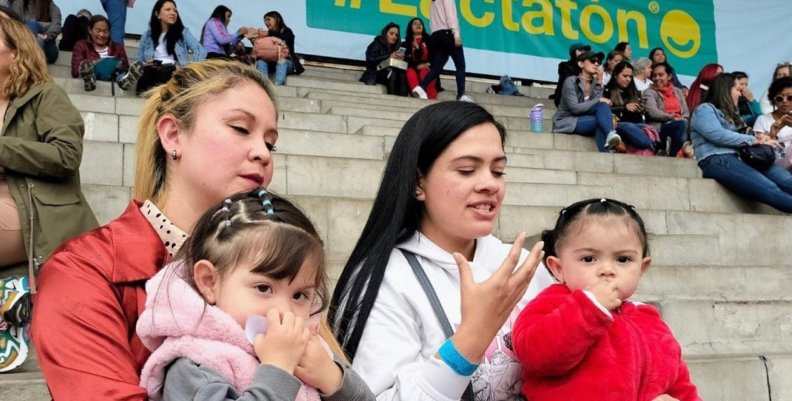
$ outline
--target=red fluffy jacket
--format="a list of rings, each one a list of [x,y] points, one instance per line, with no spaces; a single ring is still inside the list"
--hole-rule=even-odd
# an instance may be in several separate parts
[[[691,380],[678,343],[656,309],[648,305],[626,302],[609,317],[601,310],[580,290],[572,292],[562,284],[556,284],[545,289],[522,311],[513,328],[512,339],[515,353],[523,365],[523,396],[532,401],[588,401],[650,401],[664,393],[683,401],[701,401]]]

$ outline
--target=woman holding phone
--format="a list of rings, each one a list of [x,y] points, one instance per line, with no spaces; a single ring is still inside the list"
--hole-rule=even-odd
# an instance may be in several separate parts
[[[359,80],[367,85],[373,85],[380,84],[385,85],[388,94],[403,96],[408,96],[407,80],[405,70],[394,65],[390,65],[386,66],[382,64],[390,59],[403,61],[405,52],[403,48],[401,48],[400,29],[397,24],[390,22],[382,29],[380,35],[376,36],[366,49],[366,70]]]

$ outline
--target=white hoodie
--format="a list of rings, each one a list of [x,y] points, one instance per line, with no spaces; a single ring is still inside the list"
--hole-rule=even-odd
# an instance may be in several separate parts
[[[479,367],[472,376],[460,376],[434,356],[446,338],[427,297],[399,248],[412,252],[416,255],[434,288],[452,327],[456,330],[461,323],[460,286],[458,268],[452,256],[419,232],[392,251],[381,287],[363,333],[352,367],[365,381],[380,401],[459,401],[471,378],[476,401],[514,400],[519,397],[521,386],[521,367],[512,352],[504,344],[504,335],[510,333],[513,324],[523,307],[542,290],[555,282],[541,263],[525,294],[488,349]],[[474,259],[470,263],[474,281],[483,282],[502,264],[511,247],[492,235],[478,239]],[[529,253],[523,250],[520,263]]]

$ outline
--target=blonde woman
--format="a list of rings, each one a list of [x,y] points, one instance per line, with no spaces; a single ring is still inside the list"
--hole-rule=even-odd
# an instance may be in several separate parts
[[[136,172],[132,202],[121,216],[107,225],[68,242],[44,267],[40,280],[40,291],[34,311],[33,336],[41,368],[53,398],[59,401],[95,399],[147,400],[146,391],[139,386],[139,372],[150,354],[135,333],[135,324],[145,304],[145,282],[169,261],[187,237],[201,214],[231,194],[270,184],[273,172],[272,153],[278,138],[277,113],[272,93],[263,76],[251,67],[233,61],[211,60],[177,69],[172,79],[151,91],[143,109],[138,127]]]
[[[97,227],[97,222],[80,189],[79,168],[82,154],[84,126],[80,115],[61,88],[54,85],[48,73],[44,57],[33,36],[23,23],[3,15],[0,19],[0,115],[3,120],[3,130],[0,134],[0,267],[18,264],[30,260],[31,266],[43,263],[61,242],[73,236]]]

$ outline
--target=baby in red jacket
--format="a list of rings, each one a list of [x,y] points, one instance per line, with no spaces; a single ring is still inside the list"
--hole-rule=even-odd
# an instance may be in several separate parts
[[[637,288],[640,279],[650,264],[647,236],[642,219],[632,206],[611,199],[588,199],[574,204],[562,210],[553,230],[543,232],[545,247],[545,264],[560,283],[548,287],[526,306],[513,327],[512,340],[515,353],[523,365],[523,394],[529,401],[657,401],[666,400],[695,401],[700,399],[681,354],[681,347],[654,307],[629,300]]]

